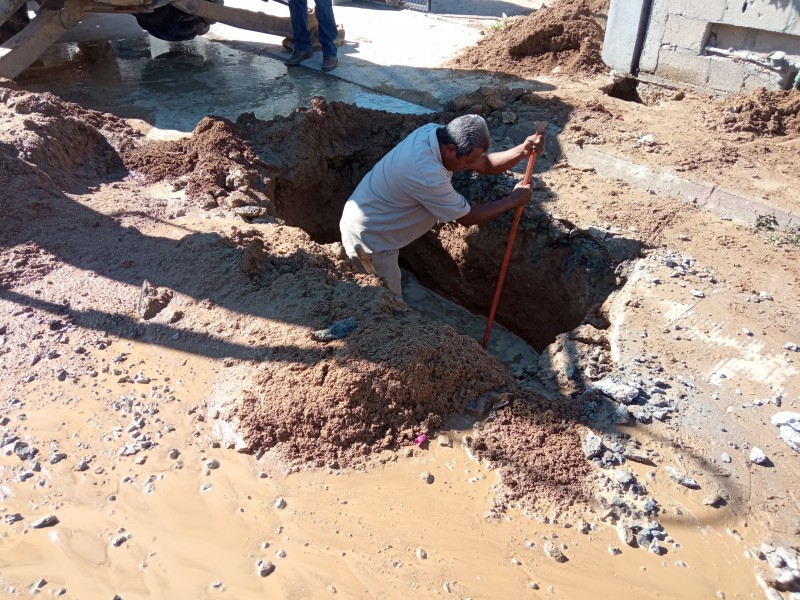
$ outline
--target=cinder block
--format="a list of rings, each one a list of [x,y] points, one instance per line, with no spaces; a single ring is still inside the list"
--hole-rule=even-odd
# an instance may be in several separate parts
[[[709,57],[698,56],[686,51],[675,51],[664,47],[659,54],[658,65],[654,74],[669,80],[700,86],[706,85],[709,65]]]
[[[710,21],[721,21],[725,12],[727,3],[726,0],[671,0],[669,3],[669,13],[690,18],[703,19]]]
[[[701,54],[710,26],[709,21],[705,19],[690,18],[674,14],[670,14],[668,18],[662,41],[662,43],[676,46],[679,48],[690,50],[697,54]]]
[[[708,86],[716,90],[732,93],[741,93],[744,89],[744,83],[748,73],[757,68],[756,65],[730,59],[710,57],[707,75]]]
[[[790,16],[787,25],[786,33],[798,36],[800,36],[800,7]]]
[[[765,70],[759,70],[745,73],[742,90],[747,94],[761,87],[774,90],[782,89],[782,76],[778,75],[771,71]]]
[[[790,25],[800,9],[796,2],[777,2],[773,0],[743,0],[735,2],[731,2],[719,20],[724,23],[737,26],[779,32],[789,32]]]
[[[658,63],[658,56],[661,48],[666,22],[670,12],[670,0],[654,0],[649,20],[647,31],[639,61],[639,70],[651,73],[655,71]],[[616,2],[622,1],[620,0],[613,0]]]

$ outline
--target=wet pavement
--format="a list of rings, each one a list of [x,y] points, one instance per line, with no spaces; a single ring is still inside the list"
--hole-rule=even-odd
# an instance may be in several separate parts
[[[41,66],[28,69],[17,81],[23,88],[38,92],[47,91],[88,108],[146,122],[162,132],[190,133],[204,116],[213,115],[233,120],[243,113],[250,112],[262,120],[290,114],[299,106],[309,106],[312,96],[323,96],[329,101],[342,101],[366,108],[373,108],[399,113],[424,113],[428,109],[304,67],[289,68],[280,60],[251,49],[233,47],[228,43],[200,38],[187,42],[171,43],[146,36],[117,41],[70,43],[53,48],[43,59]]]

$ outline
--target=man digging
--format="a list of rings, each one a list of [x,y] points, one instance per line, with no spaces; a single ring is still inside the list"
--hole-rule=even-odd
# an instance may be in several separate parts
[[[365,266],[355,250],[363,249],[376,274],[385,279],[389,288],[402,301],[401,274],[398,262],[399,250],[430,230],[438,222],[456,221],[465,227],[489,221],[509,210],[525,204],[532,198],[531,184],[519,183],[507,197],[473,207],[453,188],[451,180],[453,172],[465,169],[488,175],[504,173],[532,153],[542,154],[544,146],[544,134],[530,135],[522,144],[505,151],[487,153],[491,142],[488,126],[482,117],[475,115],[464,115],[453,120],[446,126],[427,124],[415,130],[381,159],[361,181],[345,205],[340,223],[343,246],[354,264]]]

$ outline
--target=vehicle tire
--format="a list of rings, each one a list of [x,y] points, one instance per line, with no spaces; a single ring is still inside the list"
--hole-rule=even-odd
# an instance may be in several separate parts
[[[135,16],[139,26],[153,36],[166,41],[186,41],[208,32],[210,28],[210,23],[202,18],[188,14],[171,5],[167,5],[156,9],[152,12],[136,14]]]
[[[27,26],[30,20],[28,14],[27,3],[18,10],[4,23],[0,27],[0,44],[4,43],[21,31]]]

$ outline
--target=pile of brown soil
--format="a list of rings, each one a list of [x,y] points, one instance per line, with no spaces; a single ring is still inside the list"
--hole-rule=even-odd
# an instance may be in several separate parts
[[[558,516],[559,511],[568,511],[574,504],[576,509],[590,500],[589,474],[592,470],[581,449],[575,445],[575,419],[580,418],[575,407],[559,406],[556,410],[538,397],[531,397],[497,413],[498,417],[479,428],[471,446],[474,455],[498,467],[503,486],[494,501],[495,508],[501,512],[507,505],[516,505],[540,515]]]
[[[566,74],[603,72],[606,68],[600,58],[604,32],[593,16],[595,11],[585,3],[560,2],[540,10],[526,17],[512,20],[507,28],[492,33],[452,60],[448,66],[463,69],[489,70],[524,78],[556,72]]]
[[[168,181],[177,189],[185,188],[187,197],[192,204],[207,209],[219,207],[232,208],[240,206],[268,207],[271,193],[270,179],[258,172],[256,155],[237,135],[229,121],[217,118],[205,117],[196,127],[191,137],[175,141],[157,141],[135,149],[125,154],[126,166],[144,178],[147,182]]]
[[[751,132],[758,135],[795,137],[800,135],[800,90],[768,90],[764,88],[760,88],[748,96],[739,96],[731,98],[722,105],[723,114],[721,122],[721,128],[730,132]]]

